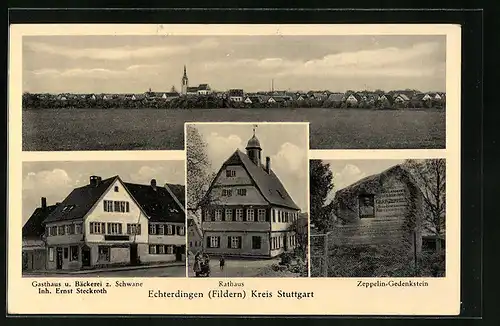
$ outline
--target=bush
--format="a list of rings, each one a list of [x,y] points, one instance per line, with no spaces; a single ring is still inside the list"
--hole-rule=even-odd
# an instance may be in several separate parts
[[[281,259],[279,264],[282,265],[287,265],[291,264],[292,260],[292,255],[289,253],[283,253],[282,255],[281,253],[280,259]]]

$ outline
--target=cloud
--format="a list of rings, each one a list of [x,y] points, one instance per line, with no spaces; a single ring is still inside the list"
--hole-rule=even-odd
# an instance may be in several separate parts
[[[333,171],[334,181],[335,188],[338,190],[342,189],[363,178],[367,175],[359,169],[356,165],[350,164],[346,164],[343,169],[339,172]]]
[[[388,47],[377,49],[329,54],[319,59],[307,60],[290,60],[278,58],[250,59],[246,58],[235,60],[228,58],[222,61],[209,62],[203,65],[206,70],[231,69],[247,69],[251,71],[257,69],[264,72],[274,73],[276,77],[297,76],[354,76],[365,77],[376,76],[417,77],[432,76],[443,69],[444,64],[436,64],[429,62],[429,57],[439,50],[439,44],[431,42],[419,43],[407,48]]]
[[[43,194],[44,190],[48,192],[54,189],[66,188],[72,186],[72,180],[66,171],[61,169],[53,169],[52,171],[48,170],[37,172],[38,173],[31,172],[27,174],[23,181],[23,188],[26,190],[40,190]]]
[[[132,65],[125,68],[121,70],[114,70],[103,68],[92,68],[84,69],[78,68],[62,70],[52,69],[43,69],[31,71],[32,75],[43,77],[77,77],[100,78],[123,77],[127,75],[133,76],[139,69],[141,72],[141,74],[157,72],[157,68],[161,66],[157,65],[149,65],[144,64],[140,65]]]
[[[154,179],[157,181],[157,184],[162,186],[164,183],[185,184],[184,175],[184,162],[181,164],[172,164],[157,166],[153,166],[149,165],[140,167],[138,171],[129,175],[130,179],[123,180],[126,182],[131,182],[145,185],[150,184],[151,180]]]
[[[273,162],[282,170],[287,170],[294,173],[303,174],[305,173],[304,164],[305,150],[300,148],[294,144],[287,142],[281,145],[279,152],[271,157],[271,163],[273,167]]]
[[[145,46],[139,47],[127,45],[128,46],[101,48],[77,48],[66,46],[62,46],[38,42],[29,42],[25,45],[32,51],[67,57],[77,59],[112,60],[119,60],[142,59],[159,57],[171,55],[186,54],[194,50],[214,48],[218,47],[218,41],[211,39],[207,39],[196,44],[176,45],[152,46]]]
[[[218,169],[227,158],[238,148],[242,150],[244,146],[242,139],[236,135],[230,135],[226,137],[220,135],[216,132],[212,132],[205,137],[207,145],[207,152],[211,161],[213,168]]]

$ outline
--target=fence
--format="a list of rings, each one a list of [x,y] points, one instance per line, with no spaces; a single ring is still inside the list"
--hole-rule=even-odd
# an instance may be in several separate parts
[[[328,255],[329,237],[332,232],[328,232],[324,234],[318,234],[310,235],[311,269],[311,277],[328,277]]]
[[[364,231],[357,234],[353,234],[353,227],[340,227],[326,233],[320,234],[310,234],[311,272],[311,277],[329,277],[329,270],[331,262],[330,256],[338,246],[346,246],[352,248],[369,245],[370,246],[384,246],[395,249],[401,245],[403,241],[399,234],[393,229],[389,227],[383,233],[373,232],[368,232]],[[414,259],[414,266],[415,272],[417,267],[417,236],[415,232],[412,232],[411,241],[412,255]]]

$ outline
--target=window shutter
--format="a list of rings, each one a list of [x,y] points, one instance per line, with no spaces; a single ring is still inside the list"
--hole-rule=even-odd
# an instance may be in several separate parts
[[[271,211],[270,209],[266,209],[266,214],[265,221],[268,222],[270,221],[270,217]]]
[[[247,221],[247,216],[248,210],[245,208],[243,208],[243,221]]]
[[[221,246],[221,240],[219,235],[217,238],[217,248],[220,248]]]
[[[238,248],[241,249],[242,247],[242,238],[243,237],[239,236],[239,244]]]
[[[227,248],[231,248],[231,237],[229,236],[226,238],[228,239],[228,243]]]
[[[207,236],[206,241],[207,239],[207,245],[206,243],[207,248],[210,248],[210,236]]]

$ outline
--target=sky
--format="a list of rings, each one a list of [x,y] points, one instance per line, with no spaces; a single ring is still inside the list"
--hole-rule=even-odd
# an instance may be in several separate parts
[[[62,202],[67,195],[75,188],[88,185],[90,175],[97,175],[105,179],[117,175],[125,182],[144,184],[150,184],[151,179],[156,179],[159,186],[166,183],[185,184],[185,161],[129,161],[125,162],[101,161],[86,161],[84,162],[23,162],[22,209],[23,225],[29,218],[36,208],[40,207],[41,197],[47,197],[47,205],[52,205],[58,202]]]
[[[307,212],[308,202],[307,180],[308,176],[308,143],[307,124],[258,124],[256,130],[256,136],[259,140],[262,148],[261,158],[263,164],[267,155],[271,158],[271,168],[280,179],[288,193],[303,212]],[[244,154],[248,140],[253,136],[253,124],[194,124],[201,136],[207,144],[207,154],[211,164],[212,172],[218,172],[223,163],[239,148]]]
[[[370,160],[324,160],[324,163],[330,164],[330,170],[332,171],[333,177],[334,187],[328,196],[327,203],[333,200],[336,191],[340,190],[352,184],[365,177],[379,173],[391,167],[404,162],[404,160],[395,160],[374,159]]]
[[[207,82],[214,90],[226,90],[230,88],[241,88],[248,92],[270,90],[273,79],[275,90],[326,90],[343,92],[347,90],[381,89],[386,91],[409,88],[424,91],[445,91],[446,38],[439,35],[403,35],[369,36],[357,35],[283,36],[90,36],[23,36],[23,92],[39,92],[60,93],[64,92],[81,93],[142,93],[150,88],[154,91],[169,91],[173,85],[179,91],[184,67],[186,64],[190,87]]]

